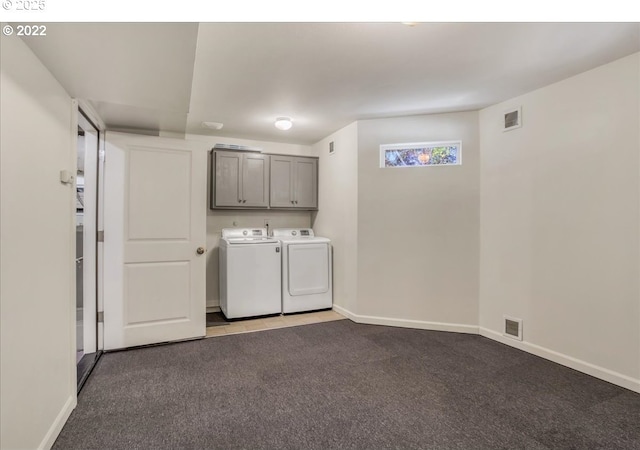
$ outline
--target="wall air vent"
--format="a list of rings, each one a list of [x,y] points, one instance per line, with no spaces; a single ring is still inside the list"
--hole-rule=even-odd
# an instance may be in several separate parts
[[[522,111],[521,106],[513,109],[508,110],[503,112],[503,131],[507,131],[518,128],[522,127]]]
[[[503,335],[508,337],[522,341],[523,337],[522,336],[522,319],[515,318],[504,315],[504,330]]]
[[[262,152],[262,148],[253,147],[241,145],[231,144],[224,144],[216,143],[213,149],[216,150],[226,150],[237,151],[258,152]]]

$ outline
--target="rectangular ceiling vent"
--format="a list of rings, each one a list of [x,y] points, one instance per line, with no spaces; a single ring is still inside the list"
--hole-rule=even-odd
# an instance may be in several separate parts
[[[241,145],[231,144],[224,144],[216,143],[213,149],[216,150],[226,150],[237,151],[258,152],[262,152],[262,149],[257,147],[253,147]]]
[[[522,125],[522,111],[520,107],[515,108],[504,111],[503,116],[503,131],[509,131],[513,129],[520,128]]]
[[[515,339],[522,341],[523,340],[522,333],[522,319],[515,318],[504,315],[504,331],[503,335]]]

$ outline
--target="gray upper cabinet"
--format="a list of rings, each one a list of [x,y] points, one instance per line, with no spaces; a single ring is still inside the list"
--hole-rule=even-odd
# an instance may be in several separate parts
[[[315,209],[318,205],[318,182],[317,178],[318,174],[318,159],[314,158],[302,158],[298,157],[294,163],[295,175],[296,184],[295,182],[294,196],[295,206],[300,208]]]
[[[243,206],[248,207],[269,207],[269,167],[270,161],[268,155],[247,153],[243,155],[242,178],[242,194]]]
[[[242,154],[231,152],[214,152],[212,165],[215,172],[215,187],[211,193],[211,207],[237,206],[241,206],[242,200],[240,194],[240,182],[242,162]]]
[[[258,153],[247,153],[228,151],[214,151],[212,161],[215,182],[212,183],[211,208],[267,208],[269,204],[269,156]]]
[[[318,162],[317,158],[271,155],[270,207],[275,208],[286,208],[317,209],[317,184]]]
[[[294,164],[294,157],[280,156],[271,155],[270,196],[270,207],[285,207],[290,208],[295,206],[293,198],[293,192],[294,180],[292,176]]]

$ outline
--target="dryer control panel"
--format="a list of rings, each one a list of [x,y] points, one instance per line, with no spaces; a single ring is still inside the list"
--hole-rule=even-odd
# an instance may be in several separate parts
[[[287,228],[281,228],[277,229],[274,229],[272,233],[272,237],[314,237],[314,233],[312,229],[308,228],[299,229]]]

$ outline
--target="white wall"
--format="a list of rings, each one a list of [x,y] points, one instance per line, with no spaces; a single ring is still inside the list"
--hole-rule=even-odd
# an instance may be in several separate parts
[[[208,209],[207,218],[207,273],[206,288],[207,308],[219,308],[219,283],[218,272],[219,244],[222,228],[235,227],[265,227],[265,220],[269,220],[269,228],[286,227],[311,227],[311,211],[286,211],[264,210],[259,211],[227,210],[214,210]],[[189,134],[185,138],[192,141],[201,141],[204,148],[211,149],[217,143],[244,145],[261,148],[264,153],[306,156],[316,156],[310,146],[243,139]],[[210,196],[211,169],[209,160],[207,192]]]
[[[358,212],[357,208],[358,192],[358,123],[354,122],[317,143],[313,147],[313,152],[319,156],[319,209],[313,218],[313,227],[316,235],[328,237],[332,240],[333,252],[333,286],[334,304],[353,312],[357,311],[357,240]],[[334,142],[334,154],[329,154],[329,142]]]
[[[523,319],[524,343],[521,347],[595,375],[640,390],[640,362],[639,221],[640,189],[638,168],[640,163],[639,108],[640,100],[639,53],[480,111],[481,146],[480,317],[481,333],[500,340],[504,313]],[[522,105],[523,127],[507,132],[501,130],[502,113],[506,108]]]
[[[228,144],[243,145],[260,148],[264,153],[293,155],[302,156],[317,156],[310,145],[284,143],[265,141],[252,140],[248,139],[207,135],[188,134],[185,136],[179,135],[175,137],[184,137],[189,140],[200,141],[210,149],[216,144]],[[168,133],[164,133],[168,137],[173,137]]]
[[[0,171],[1,206],[0,223],[1,256],[0,317],[0,448],[7,449],[50,447],[76,403],[75,344],[75,268],[74,264],[75,234],[73,223],[75,208],[73,186],[60,184],[58,171],[65,169],[75,173],[75,141],[72,134],[74,120],[70,97],[47,70],[19,38],[2,36],[0,40],[1,142]]]
[[[461,331],[477,332],[478,307],[479,215],[479,144],[477,112],[457,113],[359,121],[358,127],[358,314],[371,317],[398,319],[400,324]],[[384,169],[379,167],[380,144],[386,144],[446,140],[462,140],[462,165],[451,166]]]

